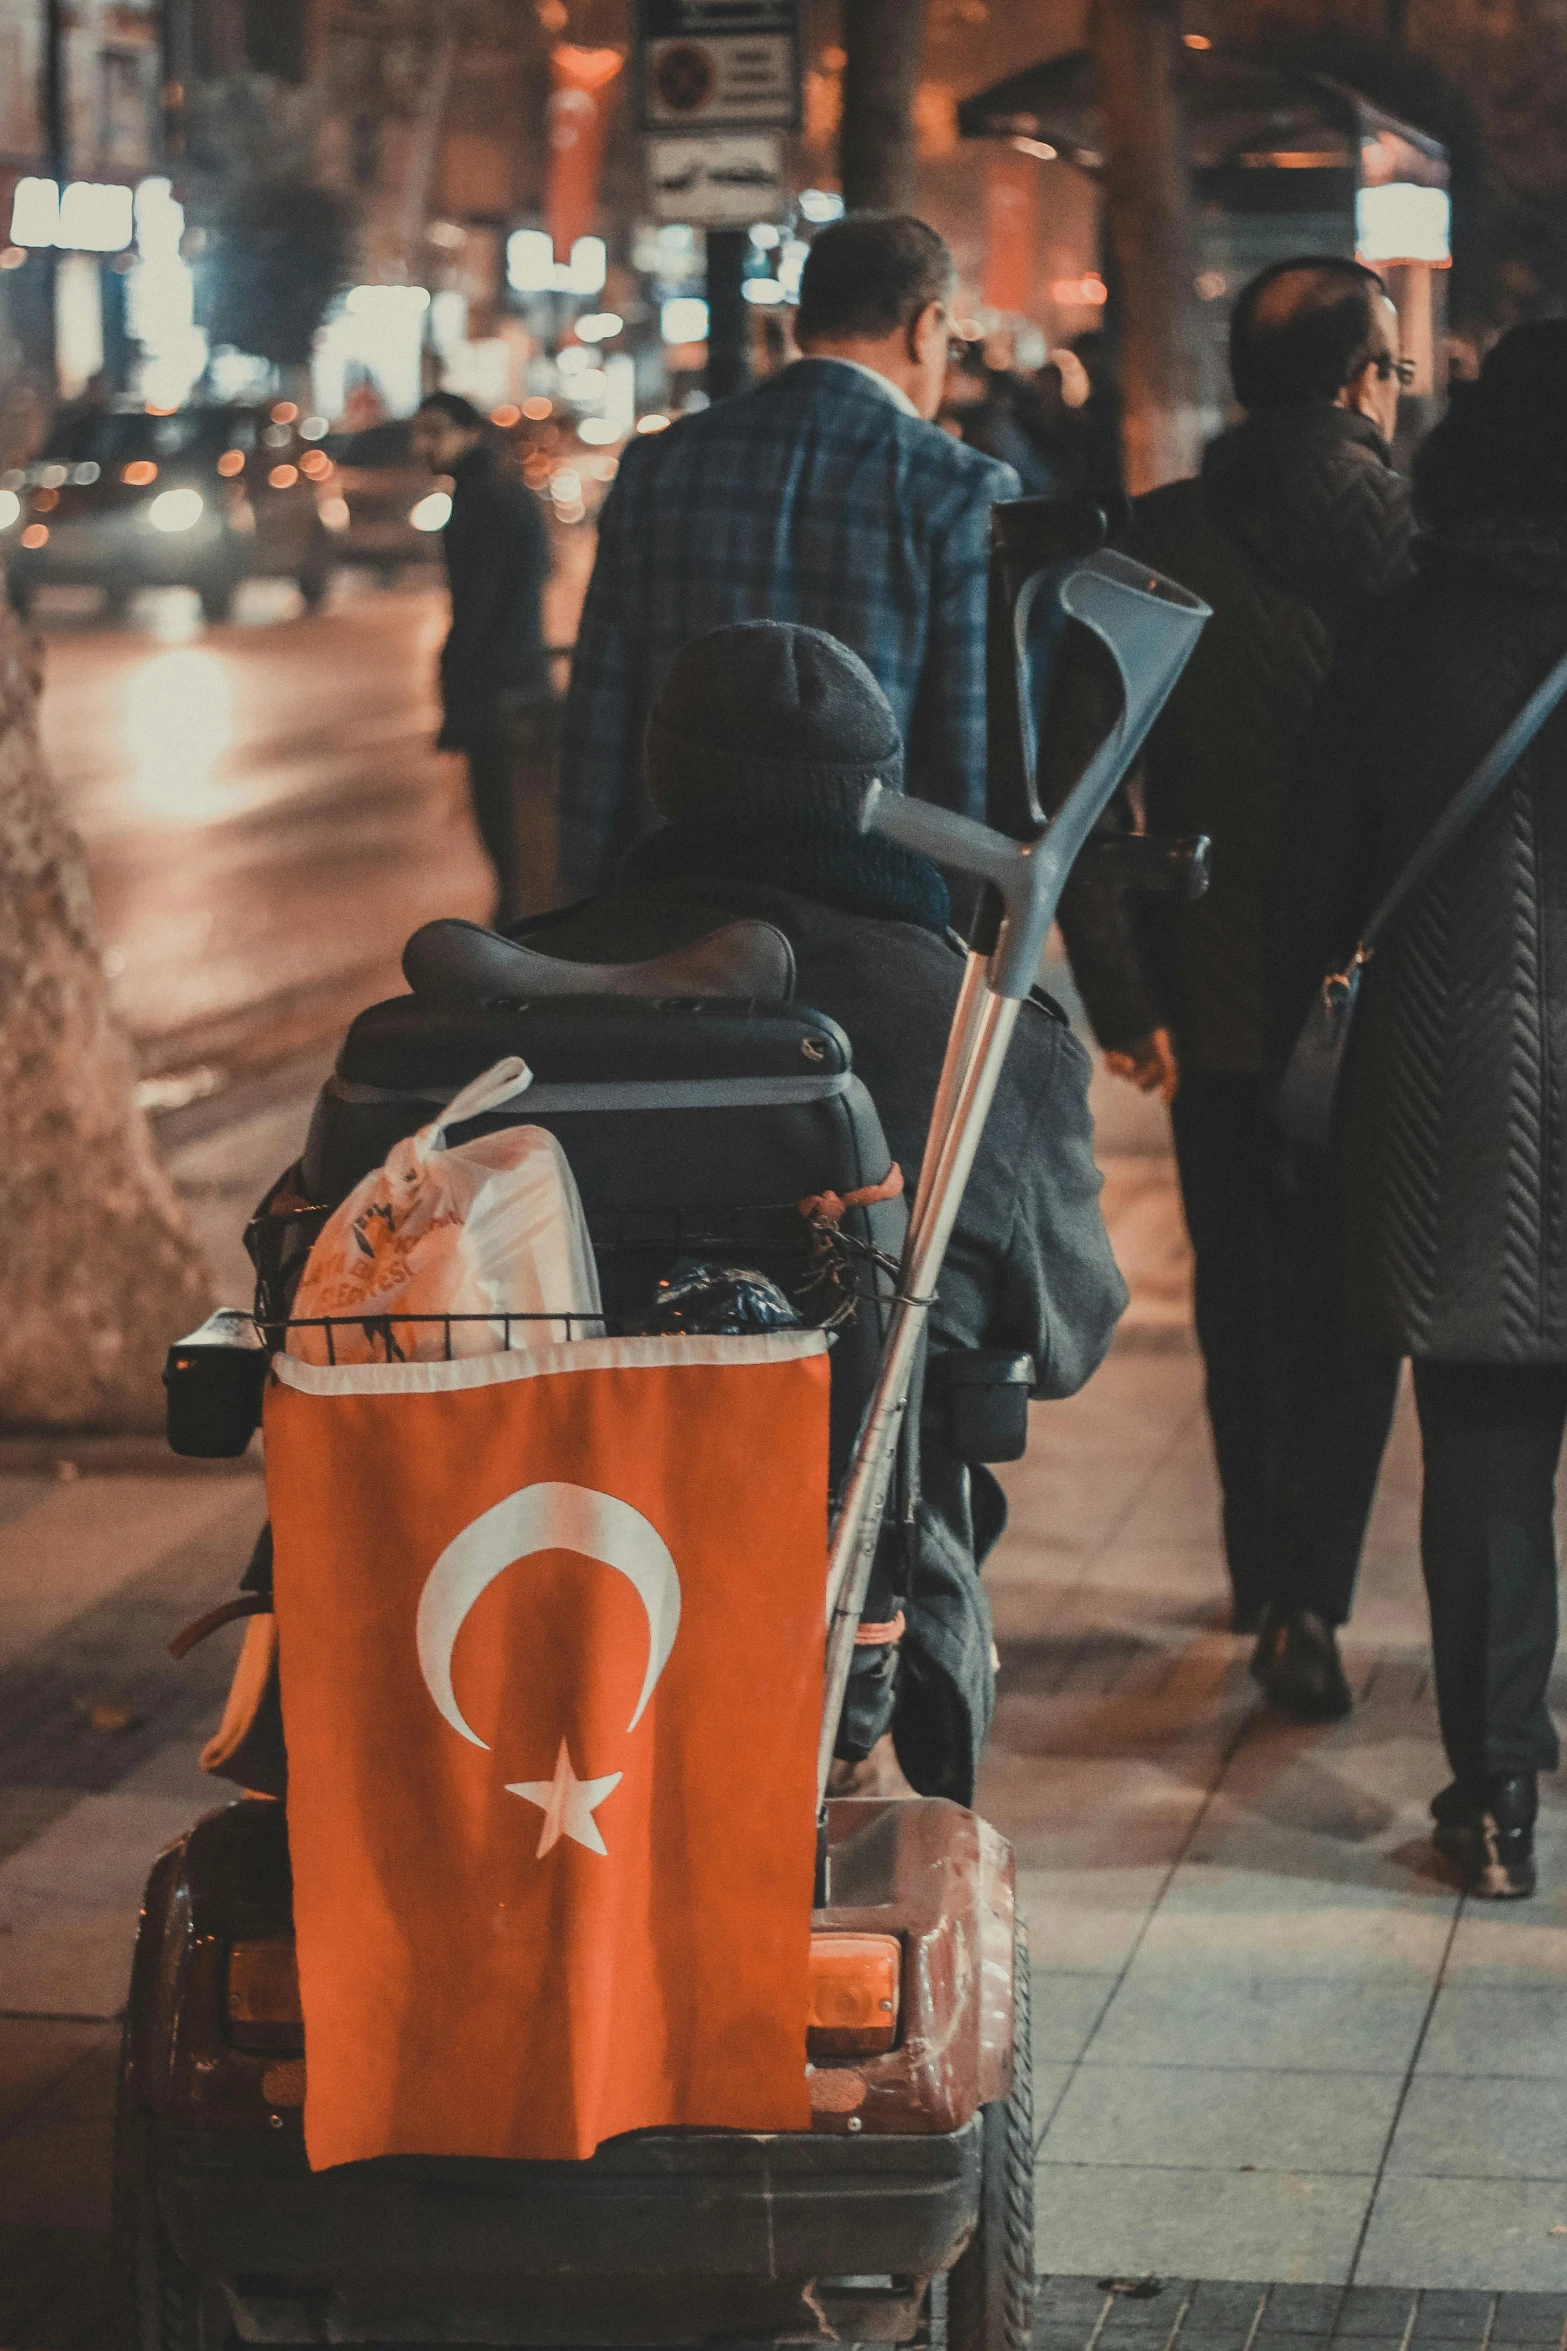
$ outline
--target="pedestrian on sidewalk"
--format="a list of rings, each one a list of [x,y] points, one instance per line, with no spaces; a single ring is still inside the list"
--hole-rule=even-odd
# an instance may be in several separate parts
[[[973,815],[984,815],[987,534],[990,503],[1019,494],[1016,474],[933,426],[945,385],[955,271],[947,246],[926,224],[904,215],[859,215],[827,227],[815,240],[802,275],[796,333],[803,356],[753,389],[629,444],[600,516],[597,558],[581,621],[566,716],[561,813],[563,878],[572,895],[607,886],[624,852],[655,820],[642,768],[647,714],[679,649],[723,624],[766,618],[824,629],[861,656],[889,700],[905,742],[909,792]]]
[[[537,499],[517,475],[503,464],[487,420],[468,400],[451,392],[427,396],[413,420],[412,444],[434,474],[451,477],[453,504],[442,535],[452,619],[439,661],[444,716],[437,747],[465,753],[474,822],[496,875],[498,923],[519,912],[517,743],[527,716],[552,700],[542,628],[542,593],[552,565],[547,530]],[[537,876],[528,895],[538,903]]]
[[[1553,1490],[1567,1416],[1567,708],[1558,708],[1481,813],[1404,906],[1364,973],[1341,1127],[1353,1300],[1382,1345],[1411,1354],[1425,1465],[1422,1542],[1442,1736],[1455,1781],[1435,1799],[1436,1841],[1480,1894],[1509,1898],[1532,1892],[1536,1778],[1560,1760],[1546,1695],[1558,1637]],[[1376,614],[1324,701],[1286,827],[1273,934],[1282,1046],[1327,971],[1340,969],[1373,908],[1463,782],[1567,649],[1567,321],[1515,327],[1495,348],[1415,460],[1415,504],[1423,527],[1418,575]]]
[[[1368,602],[1406,570],[1411,532],[1408,493],[1389,455],[1401,380],[1396,314],[1377,275],[1347,260],[1306,258],[1271,267],[1242,290],[1230,322],[1231,369],[1245,420],[1209,445],[1200,477],[1160,488],[1136,502],[1127,549],[1207,599],[1215,613],[1150,738],[1142,781],[1149,830],[1212,837],[1213,885],[1200,905],[1145,904],[1079,886],[1063,908],[1063,926],[1087,1010],[1113,1070],[1167,1099],[1195,1271],[1195,1315],[1220,1482],[1235,1631],[1259,1631],[1253,1668],[1272,1704],[1300,1719],[1330,1719],[1352,1703],[1337,1652],[1396,1393],[1397,1352],[1365,1344],[1345,1313],[1338,1205],[1327,1160],[1284,1142],[1273,1124],[1267,1084],[1263,914],[1285,786],[1338,645]]]

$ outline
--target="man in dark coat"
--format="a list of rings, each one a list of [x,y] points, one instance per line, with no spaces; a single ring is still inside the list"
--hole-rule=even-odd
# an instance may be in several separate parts
[[[1348,1614],[1363,1536],[1394,1400],[1397,1360],[1360,1343],[1344,1316],[1334,1197],[1326,1168],[1277,1137],[1265,1077],[1264,894],[1271,879],[1281,798],[1338,642],[1363,606],[1405,572],[1412,528],[1406,487],[1389,460],[1400,381],[1396,316],[1378,277],[1350,261],[1289,262],[1266,271],[1241,293],[1231,324],[1231,374],[1246,420],[1209,446],[1200,478],[1160,488],[1136,503],[1128,549],[1206,598],[1215,612],[1150,739],[1143,778],[1148,829],[1212,836],[1213,886],[1201,904],[1131,915],[1128,902],[1079,895],[1064,917],[1079,984],[1112,1068],[1170,1099],[1182,1197],[1196,1262],[1195,1311],[1220,1480],[1236,1630],[1262,1626],[1254,1668],[1273,1702],[1304,1718],[1343,1713],[1350,1702],[1333,1635]]]
[[[600,517],[597,558],[581,621],[566,714],[561,807],[562,878],[573,893],[604,886],[625,849],[653,820],[641,770],[646,714],[682,645],[724,624],[758,617],[800,622],[829,631],[860,654],[890,701],[907,749],[909,791],[973,815],[984,815],[986,566],[989,505],[1019,494],[1016,474],[933,426],[946,372],[954,264],[940,237],[912,217],[871,215],[837,222],[817,236],[803,272],[796,332],[805,356],[749,392],[629,444]]]
[[[543,918],[518,933],[554,957],[639,961],[700,937],[739,915],[770,921],[792,942],[798,998],[842,1024],[912,1198],[964,958],[948,927],[947,888],[933,863],[857,828],[867,783],[901,786],[904,755],[891,708],[863,663],[823,631],[756,621],[717,630],[676,658],[647,726],[647,782],[666,825],[633,846],[609,894]],[[1088,1060],[1056,1005],[1040,995],[1024,1005],[939,1285],[931,1340],[936,1350],[982,1346],[1032,1354],[1039,1397],[1071,1395],[1100,1363],[1127,1298],[1102,1221],[1087,1096]],[[886,1675],[898,1759],[917,1788],[968,1802],[994,1699],[990,1612],[977,1570],[1006,1522],[1001,1488],[985,1469],[969,1469],[927,1428],[923,1449],[918,1564],[897,1673]]]
[[[452,478],[452,506],[443,537],[452,622],[439,659],[444,718],[437,746],[465,753],[475,822],[496,874],[500,919],[510,916],[518,891],[513,737],[520,708],[548,700],[549,684],[541,620],[541,597],[551,567],[548,534],[538,502],[522,481],[502,464],[483,416],[462,396],[441,391],[425,399],[413,423],[413,445],[435,474]]]
[[[1455,1782],[1434,1800],[1435,1838],[1479,1895],[1515,1899],[1533,1891],[1537,1775],[1559,1766],[1548,1696],[1559,1622],[1554,1490],[1567,1416],[1567,708],[1559,705],[1480,814],[1403,905],[1365,968],[1341,1104],[1352,1296],[1385,1343],[1410,1353],[1425,1457],[1421,1549],[1431,1613],[1438,1713]],[[1376,906],[1459,789],[1567,650],[1567,321],[1521,325],[1503,337],[1416,456],[1414,494],[1424,531],[1417,577],[1387,601],[1343,661],[1322,705],[1285,821],[1286,860],[1269,927],[1281,1059],[1324,973],[1342,968]]]

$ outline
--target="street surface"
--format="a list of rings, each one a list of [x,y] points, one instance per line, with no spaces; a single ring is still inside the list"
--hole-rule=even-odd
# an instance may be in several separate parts
[[[249,582],[230,625],[205,627],[187,590],[144,592],[125,627],[105,627],[90,592],[41,598],[37,616],[47,644],[43,737],[67,812],[84,839],[116,1003],[139,1045],[144,1072],[177,1076],[205,1067],[222,1077],[339,1030],[357,1008],[400,985],[396,963],[407,934],[434,915],[486,915],[489,874],[470,826],[461,759],[436,753],[435,661],[445,624],[444,588],[434,565],[383,590],[359,574],[341,575],[326,610],[306,616],[288,583]],[[592,543],[584,533],[557,533],[559,569],[547,605],[547,641],[569,644]]]
[[[41,731],[66,814],[83,837],[114,1001],[137,1045],[144,1095],[222,1297],[248,1303],[251,1279],[240,1240],[246,1216],[266,1185],[297,1152],[308,1107],[351,1017],[367,1004],[401,989],[400,949],[417,925],[440,915],[485,919],[491,903],[490,875],[469,816],[463,761],[432,748],[439,720],[434,671],[447,613],[440,566],[408,569],[390,589],[345,572],[322,611],[305,614],[291,583],[249,582],[229,625],[205,626],[188,590],[144,591],[123,626],[106,626],[91,590],[41,596],[35,618],[47,644]],[[547,643],[570,645],[592,555],[591,533],[558,529],[544,616]]]
[[[460,761],[435,754],[432,670],[443,621],[435,587],[341,589],[331,609],[306,617],[287,584],[251,583],[233,625],[204,628],[182,590],[143,595],[128,628],[106,629],[93,613],[42,607],[47,660],[42,719],[46,747],[67,812],[85,841],[115,999],[151,1072],[250,1054],[367,997],[389,976],[406,933],[436,913],[485,911],[485,874],[467,820]]]

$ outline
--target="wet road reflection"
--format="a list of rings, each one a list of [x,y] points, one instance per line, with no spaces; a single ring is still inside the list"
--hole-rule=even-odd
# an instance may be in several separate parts
[[[126,756],[126,810],[171,827],[212,822],[233,812],[233,790],[218,782],[218,770],[232,739],[235,710],[233,666],[218,650],[190,647],[161,652],[129,670],[117,735]]]
[[[484,916],[490,884],[468,817],[461,762],[435,752],[434,664],[446,617],[442,589],[417,574],[390,589],[341,579],[326,610],[306,617],[286,583],[249,583],[233,624],[207,628],[185,590],[143,594],[125,626],[105,626],[90,600],[41,599],[36,618],[48,645],[42,732],[68,815],[84,837],[114,996],[152,1071],[212,1058],[255,1059],[322,1032],[397,985],[397,957],[410,930],[436,915]],[[551,594],[554,641],[574,634],[574,596],[565,580]]]

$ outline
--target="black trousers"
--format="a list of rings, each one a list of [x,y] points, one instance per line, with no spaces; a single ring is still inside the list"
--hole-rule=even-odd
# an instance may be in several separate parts
[[[503,923],[512,917],[515,892],[516,850],[514,804],[514,759],[509,745],[500,734],[469,745],[466,751],[469,791],[476,828],[496,876],[495,922]]]
[[[1473,1780],[1487,1773],[1553,1771],[1560,1755],[1546,1696],[1558,1638],[1557,1567],[1553,1524],[1556,1471],[1567,1423],[1567,1366],[1510,1367],[1424,1363],[1413,1369],[1423,1448],[1422,1562],[1429,1600],[1439,1715],[1445,1749],[1456,1779]]]
[[[470,794],[476,826],[497,878],[496,923],[500,925],[553,908],[559,901],[558,792],[562,702],[543,691],[506,697],[483,735],[470,742],[466,751]]]
[[[1195,1320],[1206,1371],[1207,1403],[1222,1492],[1226,1556],[1238,1612],[1270,1603],[1282,1610],[1311,1609],[1336,1626],[1349,1616],[1364,1535],[1395,1402],[1400,1359],[1365,1342],[1348,1318],[1339,1201],[1328,1161],[1279,1136],[1260,1077],[1198,1072],[1184,1076],[1171,1111],[1185,1217],[1195,1257]]]

